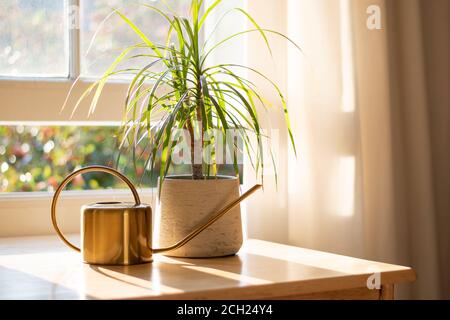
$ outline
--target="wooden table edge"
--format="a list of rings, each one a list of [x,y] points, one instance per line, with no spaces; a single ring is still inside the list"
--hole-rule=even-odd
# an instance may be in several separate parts
[[[294,281],[246,286],[230,288],[224,288],[208,290],[203,290],[191,292],[156,295],[129,297],[122,300],[243,300],[276,299],[284,297],[298,296],[312,294],[319,294],[322,292],[328,292],[367,288],[367,280],[373,273],[366,274],[346,275],[339,277],[332,277],[319,279]],[[416,275],[413,269],[409,268],[404,270],[381,272],[381,287],[373,290],[380,290],[381,300],[384,296],[387,300],[393,298],[394,285],[404,283],[412,282],[416,280]],[[317,285],[318,281],[327,283],[326,287]]]

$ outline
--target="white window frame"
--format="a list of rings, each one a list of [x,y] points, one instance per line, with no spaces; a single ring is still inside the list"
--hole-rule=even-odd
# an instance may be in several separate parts
[[[64,110],[60,110],[75,80],[80,76],[80,29],[67,27],[69,63],[68,70],[70,74],[66,77],[20,77],[0,76],[0,124],[24,122],[59,122],[74,121],[90,123],[100,122],[108,122],[117,123],[121,121],[123,109],[121,103],[127,88],[126,81],[118,81],[107,83],[95,113],[87,117],[89,106],[88,101],[82,103],[76,113],[72,116],[71,104]],[[92,83],[92,79],[79,78],[71,93],[72,103]],[[70,8],[80,8],[80,0],[65,0],[65,14],[68,20],[71,13]],[[36,108],[29,108],[37,102],[40,103]],[[80,15],[80,9],[76,13]]]

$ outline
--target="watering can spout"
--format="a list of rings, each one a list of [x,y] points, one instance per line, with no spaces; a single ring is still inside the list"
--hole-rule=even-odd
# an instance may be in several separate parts
[[[66,245],[79,252],[83,253],[84,262],[95,264],[124,265],[151,262],[153,253],[168,252],[182,247],[260,188],[258,183],[238,198],[228,204],[215,214],[205,223],[199,226],[180,241],[168,247],[160,248],[152,248],[152,211],[149,205],[141,203],[138,192],[129,179],[115,169],[103,166],[91,166],[77,170],[65,178],[55,192],[51,207],[51,215],[53,226],[57,234]],[[134,204],[118,202],[100,202],[82,207],[81,213],[82,217],[82,250],[67,239],[58,226],[56,216],[57,201],[62,191],[76,176],[85,173],[98,171],[111,174],[125,182],[132,192],[135,202]]]

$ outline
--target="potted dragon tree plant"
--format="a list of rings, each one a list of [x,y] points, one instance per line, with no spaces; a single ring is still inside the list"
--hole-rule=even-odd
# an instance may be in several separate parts
[[[271,51],[267,35],[275,34],[298,46],[281,33],[263,28],[242,8],[232,9],[249,20],[250,28],[228,36],[212,45],[206,45],[201,36],[207,20],[213,11],[218,9],[222,0],[213,1],[207,7],[203,0],[191,0],[189,16],[180,16],[168,10],[167,12],[151,4],[141,4],[143,10],[153,10],[167,22],[167,40],[163,44],[152,41],[152,30],[142,30],[130,19],[118,9],[114,11],[137,36],[139,42],[132,46],[125,48],[100,78],[89,87],[76,102],[75,110],[84,99],[92,96],[90,111],[94,111],[106,82],[111,76],[123,72],[133,75],[124,100],[124,121],[120,132],[121,150],[128,150],[125,145],[132,148],[145,141],[149,151],[147,155],[145,168],[152,174],[156,172],[159,178],[157,208],[157,219],[159,226],[159,246],[170,245],[175,240],[182,238],[208,217],[239,196],[239,156],[246,152],[257,175],[261,175],[264,161],[262,140],[264,136],[261,126],[259,110],[268,104],[254,84],[243,76],[241,70],[253,73],[269,82],[278,93],[280,98],[279,105],[283,108],[289,137],[295,150],[285,99],[278,86],[261,72],[245,65],[228,63],[211,65],[209,57],[226,42],[252,32],[258,33]],[[242,246],[242,230],[240,210],[238,206],[182,248],[170,252],[171,256],[190,257],[211,257],[235,254]],[[142,68],[120,70],[120,62],[136,58],[149,60]],[[229,156],[221,157],[221,161],[228,159],[234,171],[233,175],[225,176],[218,173],[219,155],[224,153]],[[181,157],[191,171],[184,175],[172,175],[170,169]]]

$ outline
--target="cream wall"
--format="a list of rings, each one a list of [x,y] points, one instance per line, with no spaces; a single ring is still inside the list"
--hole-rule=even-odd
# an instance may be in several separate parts
[[[248,237],[257,238],[285,243],[289,241],[288,228],[288,215],[287,180],[288,173],[287,160],[287,134],[284,124],[284,117],[277,93],[267,82],[259,77],[248,73],[251,80],[255,82],[258,88],[267,99],[276,103],[267,113],[261,110],[263,126],[269,129],[279,130],[279,136],[273,136],[274,153],[278,158],[278,173],[279,179],[277,187],[275,177],[270,169],[265,179],[263,192],[258,192],[247,201]],[[277,36],[272,35],[268,36],[273,52],[273,57],[271,57],[261,36],[255,32],[249,36],[247,56],[249,66],[253,67],[261,71],[280,86],[281,90],[286,93],[287,47],[287,42]],[[287,0],[265,0],[263,1],[248,1],[248,10],[263,28],[272,29],[282,33],[286,33],[286,21]],[[254,173],[248,164],[244,172],[245,186],[247,188],[256,182]],[[267,166],[271,166],[270,158],[266,158]],[[253,27],[248,23],[248,29]]]

